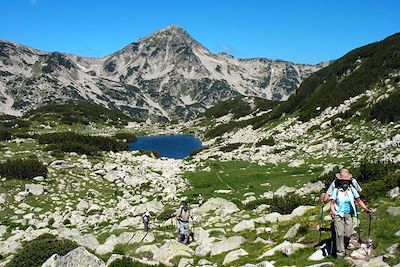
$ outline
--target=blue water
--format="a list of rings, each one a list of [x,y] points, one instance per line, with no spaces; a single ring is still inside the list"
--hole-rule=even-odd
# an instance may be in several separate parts
[[[165,157],[177,159],[182,159],[190,155],[193,149],[197,149],[202,147],[201,140],[191,135],[161,135],[157,136],[141,136],[137,137],[137,141],[129,144],[129,150],[155,150],[159,152],[161,157]]]

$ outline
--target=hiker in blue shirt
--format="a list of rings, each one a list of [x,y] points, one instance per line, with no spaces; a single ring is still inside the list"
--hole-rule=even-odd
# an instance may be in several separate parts
[[[353,224],[352,219],[353,213],[357,218],[357,213],[355,205],[357,203],[368,213],[372,212],[364,203],[360,198],[360,196],[356,189],[350,186],[351,180],[351,176],[350,172],[346,169],[341,169],[340,175],[338,179],[339,183],[339,187],[335,189],[330,197],[331,201],[330,205],[331,215],[334,222],[335,231],[336,237],[336,249],[338,258],[342,258],[346,255],[345,252],[350,240],[350,238],[353,232]]]

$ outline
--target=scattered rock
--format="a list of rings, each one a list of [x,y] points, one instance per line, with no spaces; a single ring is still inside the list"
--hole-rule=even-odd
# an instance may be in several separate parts
[[[42,195],[44,192],[44,186],[39,184],[25,184],[25,189],[27,192],[37,196]]]
[[[237,249],[239,250],[231,251],[226,255],[224,259],[223,264],[224,265],[228,264],[239,259],[240,257],[248,255],[248,253],[243,249]]]
[[[233,227],[233,232],[240,232],[246,230],[254,230],[255,228],[255,224],[254,220],[243,220]]]
[[[293,238],[297,235],[299,228],[300,230],[301,225],[300,223],[296,223],[295,225],[288,230],[284,237],[285,239],[289,238]]]
[[[1,193],[0,196],[0,205],[5,203],[6,201],[6,194],[5,193]]]
[[[158,261],[168,266],[174,266],[171,262],[171,260],[175,257],[180,256],[187,257],[191,257],[196,253],[190,248],[174,240],[167,240],[164,245],[159,248],[155,253],[154,258],[154,260]]]
[[[400,214],[400,207],[396,207],[390,206],[389,208],[388,206],[387,212],[389,215],[394,216],[399,216]]]
[[[398,186],[394,188],[389,191],[388,190],[387,197],[392,198],[392,199],[397,197],[400,196],[400,189]]]
[[[217,215],[221,217],[226,217],[226,216],[239,211],[237,205],[231,202],[228,202],[220,208],[215,211],[216,215]]]
[[[94,267],[106,267],[105,263],[94,255],[90,253],[83,247],[79,247],[60,257],[59,255],[55,254],[48,259],[41,267],[51,267],[55,266],[60,267],[81,266]]]
[[[303,216],[307,211],[315,208],[315,206],[300,206],[296,208],[292,211],[291,215],[294,216]]]
[[[182,258],[181,258],[179,262],[178,267],[189,267],[194,266],[194,259]]]
[[[244,238],[241,236],[235,236],[212,244],[211,251],[211,256],[219,255],[219,254],[233,250],[240,248],[241,244],[242,244],[245,242],[245,238]]]
[[[331,262],[322,262],[324,263],[320,263],[306,266],[307,267],[328,267],[335,266],[335,264]]]
[[[389,254],[395,254],[399,252],[400,252],[400,243],[396,243],[394,244],[387,249],[387,250]]]

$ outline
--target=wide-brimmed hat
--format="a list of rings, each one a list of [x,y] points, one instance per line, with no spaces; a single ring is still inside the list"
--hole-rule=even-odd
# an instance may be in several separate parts
[[[352,176],[352,175],[348,169],[342,168],[344,169],[341,169],[339,173],[336,173],[336,177],[340,180],[351,180]]]

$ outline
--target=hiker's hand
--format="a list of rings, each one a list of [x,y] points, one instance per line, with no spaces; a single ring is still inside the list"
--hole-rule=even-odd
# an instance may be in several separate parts
[[[371,208],[367,208],[363,210],[368,214],[371,214],[373,212]]]
[[[336,216],[336,212],[331,212],[331,216],[333,220]]]

